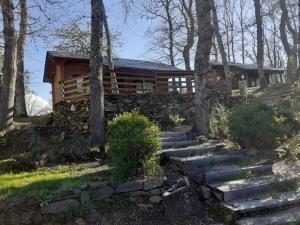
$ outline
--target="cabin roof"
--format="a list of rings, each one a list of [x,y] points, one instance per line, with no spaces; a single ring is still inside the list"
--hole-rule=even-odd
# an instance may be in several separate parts
[[[114,58],[113,61],[114,65],[117,69],[120,68],[136,69],[141,70],[163,71],[185,71],[176,67],[168,65],[163,63],[150,61],[138,60],[129,59],[121,58]],[[63,52],[53,51],[48,51],[47,53],[45,65],[44,78],[44,82],[49,82],[49,75],[47,71],[48,64],[50,63],[50,59],[61,59],[82,60],[87,61],[91,58],[89,56],[81,54],[75,54]],[[108,61],[107,57],[103,57],[103,64],[108,67]]]
[[[251,64],[235,63],[231,63],[233,62],[229,63],[229,66],[237,69],[251,71],[257,71],[258,69],[258,65],[256,64]],[[277,68],[269,66],[264,66],[263,68],[265,72],[278,73],[284,73],[285,70],[282,68]],[[219,67],[223,67],[223,63],[221,62],[220,62],[213,61],[209,63],[213,66]]]

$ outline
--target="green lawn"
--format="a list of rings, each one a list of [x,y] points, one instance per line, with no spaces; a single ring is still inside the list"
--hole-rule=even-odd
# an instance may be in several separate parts
[[[24,172],[16,174],[12,173],[7,173],[0,176],[0,200],[6,200],[13,197],[18,196],[28,196],[36,198],[40,200],[50,200],[53,196],[57,197],[61,195],[70,194],[74,189],[86,184],[97,176],[101,175],[100,172],[107,171],[108,167],[95,166],[91,166],[73,165],[71,166],[59,166],[48,168],[39,169],[35,171],[31,172]]]

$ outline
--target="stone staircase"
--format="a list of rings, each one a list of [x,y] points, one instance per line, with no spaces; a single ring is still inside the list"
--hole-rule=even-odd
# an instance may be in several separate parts
[[[273,163],[269,161],[259,160],[240,151],[235,151],[226,149],[223,143],[216,141],[209,141],[202,145],[187,129],[175,131],[162,133],[163,149],[160,153],[163,162],[168,162],[178,167],[181,173],[189,178],[192,184],[199,193],[201,198],[206,202],[213,217],[218,221],[227,224],[252,225],[263,225],[300,224],[300,177],[283,177],[273,173]]]

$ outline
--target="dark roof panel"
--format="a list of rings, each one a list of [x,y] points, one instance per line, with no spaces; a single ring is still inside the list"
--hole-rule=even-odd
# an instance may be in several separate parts
[[[150,70],[159,70],[164,71],[162,70],[169,71],[177,71],[182,69],[162,63],[149,61],[137,60],[128,59],[120,58],[114,58],[113,60],[115,67],[128,68],[132,68]],[[49,51],[48,54],[53,57],[56,58],[67,58],[74,59],[89,60],[89,56],[81,54],[76,54],[68,53],[53,51]],[[107,57],[104,57],[103,60],[104,65],[108,65],[108,62]]]

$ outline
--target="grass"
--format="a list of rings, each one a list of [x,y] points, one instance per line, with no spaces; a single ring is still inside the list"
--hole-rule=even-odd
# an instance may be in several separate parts
[[[54,196],[56,197],[62,195],[71,193],[75,189],[84,185],[93,179],[93,175],[99,171],[100,167],[84,167],[73,165],[71,166],[55,166],[55,167],[39,169],[35,171],[31,172],[24,172],[16,174],[12,173],[8,173],[0,175],[0,200],[6,200],[18,196],[33,197],[39,200],[50,200]]]
[[[51,114],[46,114],[44,115],[36,116],[20,117],[14,117],[14,122],[25,123],[29,123],[40,122],[44,120],[48,119]]]

